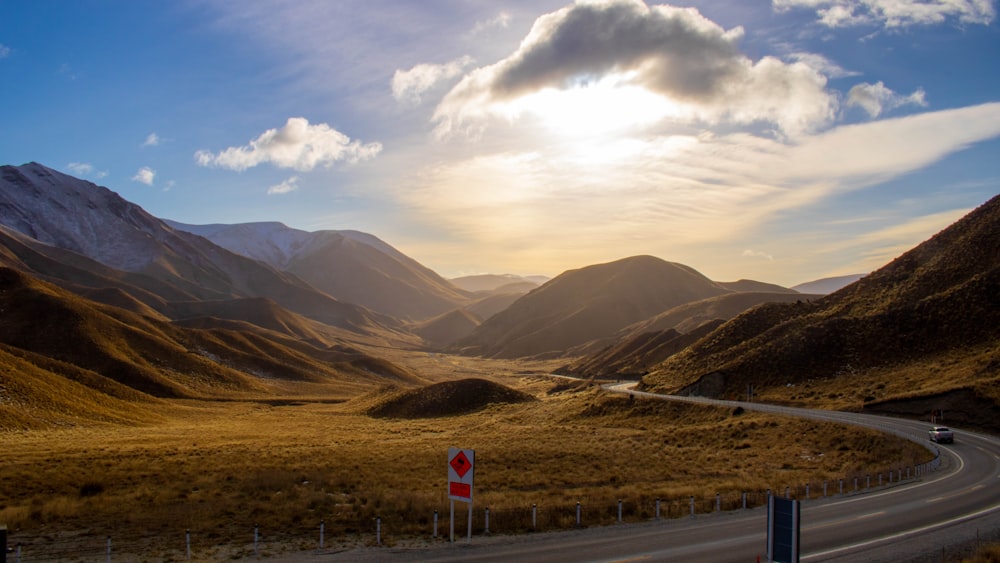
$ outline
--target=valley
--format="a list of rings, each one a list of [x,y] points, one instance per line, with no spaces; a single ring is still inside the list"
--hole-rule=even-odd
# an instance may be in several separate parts
[[[692,495],[709,508],[714,493],[758,492],[811,482],[816,487],[825,479],[873,472],[890,463],[918,464],[928,460],[928,452],[920,446],[873,432],[752,413],[629,399],[583,384],[569,384],[536,374],[552,369],[552,362],[495,360],[395,351],[392,360],[432,382],[485,379],[531,396],[531,402],[492,405],[464,414],[441,416],[426,411],[418,418],[373,417],[367,413],[392,393],[375,387],[351,397],[329,393],[313,384],[284,393],[228,400],[170,399],[150,407],[151,420],[127,425],[109,423],[0,434],[4,455],[0,461],[0,521],[7,523],[12,544],[20,543],[24,553],[60,558],[75,554],[101,554],[105,537],[112,534],[116,553],[135,553],[151,560],[182,559],[184,530],[191,530],[193,551],[201,558],[220,559],[252,556],[251,534],[255,523],[264,533],[267,556],[315,548],[319,522],[324,522],[328,547],[371,544],[376,516],[382,517],[384,541],[400,545],[430,542],[433,511],[447,514],[445,458],[449,445],[477,450],[476,505],[493,510],[493,533],[529,532],[528,508],[538,505],[542,530],[571,529],[575,502],[584,504],[589,525],[613,523],[615,499],[626,499],[626,520],[648,520],[656,497],[673,504],[676,518]]]

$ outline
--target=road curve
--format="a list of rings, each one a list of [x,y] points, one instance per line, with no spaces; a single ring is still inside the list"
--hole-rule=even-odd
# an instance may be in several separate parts
[[[745,409],[867,427],[899,435],[940,451],[933,470],[925,468],[918,477],[854,495],[853,484],[845,484],[845,495],[831,488],[829,497],[802,501],[801,559],[808,562],[878,560],[878,554],[891,554],[885,560],[911,560],[937,545],[922,545],[920,539],[967,522],[995,522],[1000,514],[1000,438],[956,430],[955,445],[936,446],[926,441],[927,423],[869,415],[690,397],[667,396],[631,390],[634,384],[608,385],[608,390],[649,398]],[[445,562],[472,561],[621,562],[660,561],[749,562],[764,558],[766,538],[766,511],[760,508],[669,520],[530,535],[474,538],[471,544],[459,543],[420,548],[365,548],[332,553],[314,553],[310,558],[296,557],[296,561],[422,561]]]

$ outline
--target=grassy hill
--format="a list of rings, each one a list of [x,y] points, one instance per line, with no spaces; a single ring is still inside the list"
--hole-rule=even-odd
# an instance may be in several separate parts
[[[281,393],[281,383],[332,383],[377,385],[387,382],[421,383],[421,378],[391,363],[343,346],[322,347],[248,324],[213,326],[208,320],[202,328],[186,327],[89,300],[15,270],[0,267],[0,340],[6,372],[3,390],[18,389],[19,404],[58,411],[68,415],[128,418],[137,414],[118,401],[150,403],[155,398],[189,398],[232,397]],[[15,415],[14,403],[4,401],[6,422],[16,427],[27,423],[23,413]],[[95,411],[87,401],[111,401],[115,415]],[[81,396],[81,403],[61,402],[59,397]],[[38,385],[28,383],[29,375]]]
[[[605,264],[600,264],[566,272],[514,302],[511,306],[486,320],[468,337],[456,343],[450,350],[465,354],[504,358],[535,356],[561,356],[574,346],[614,335],[621,328],[650,317],[677,305],[729,292],[691,268],[649,256],[636,256]]]
[[[992,199],[944,231],[863,279],[817,301],[763,305],[735,318],[684,351],[655,366],[643,380],[642,387],[659,391],[717,396],[742,396],[749,383],[774,400],[805,403],[821,403],[840,408],[871,408],[890,399],[907,400],[964,389],[989,402],[998,402],[1000,369],[1000,307],[996,306],[1000,289],[1000,197]]]

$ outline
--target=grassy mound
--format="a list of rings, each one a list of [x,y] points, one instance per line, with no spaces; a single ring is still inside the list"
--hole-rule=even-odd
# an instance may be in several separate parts
[[[480,410],[491,404],[508,404],[528,402],[535,399],[530,395],[484,379],[471,378],[439,383],[415,389],[391,392],[367,410],[368,415],[381,418],[430,418],[466,414]]]

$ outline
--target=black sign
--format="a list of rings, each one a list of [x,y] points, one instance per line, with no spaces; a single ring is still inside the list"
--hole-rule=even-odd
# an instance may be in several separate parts
[[[767,553],[769,561],[776,563],[799,563],[800,513],[800,506],[798,501],[773,496],[769,496],[768,509]]]

